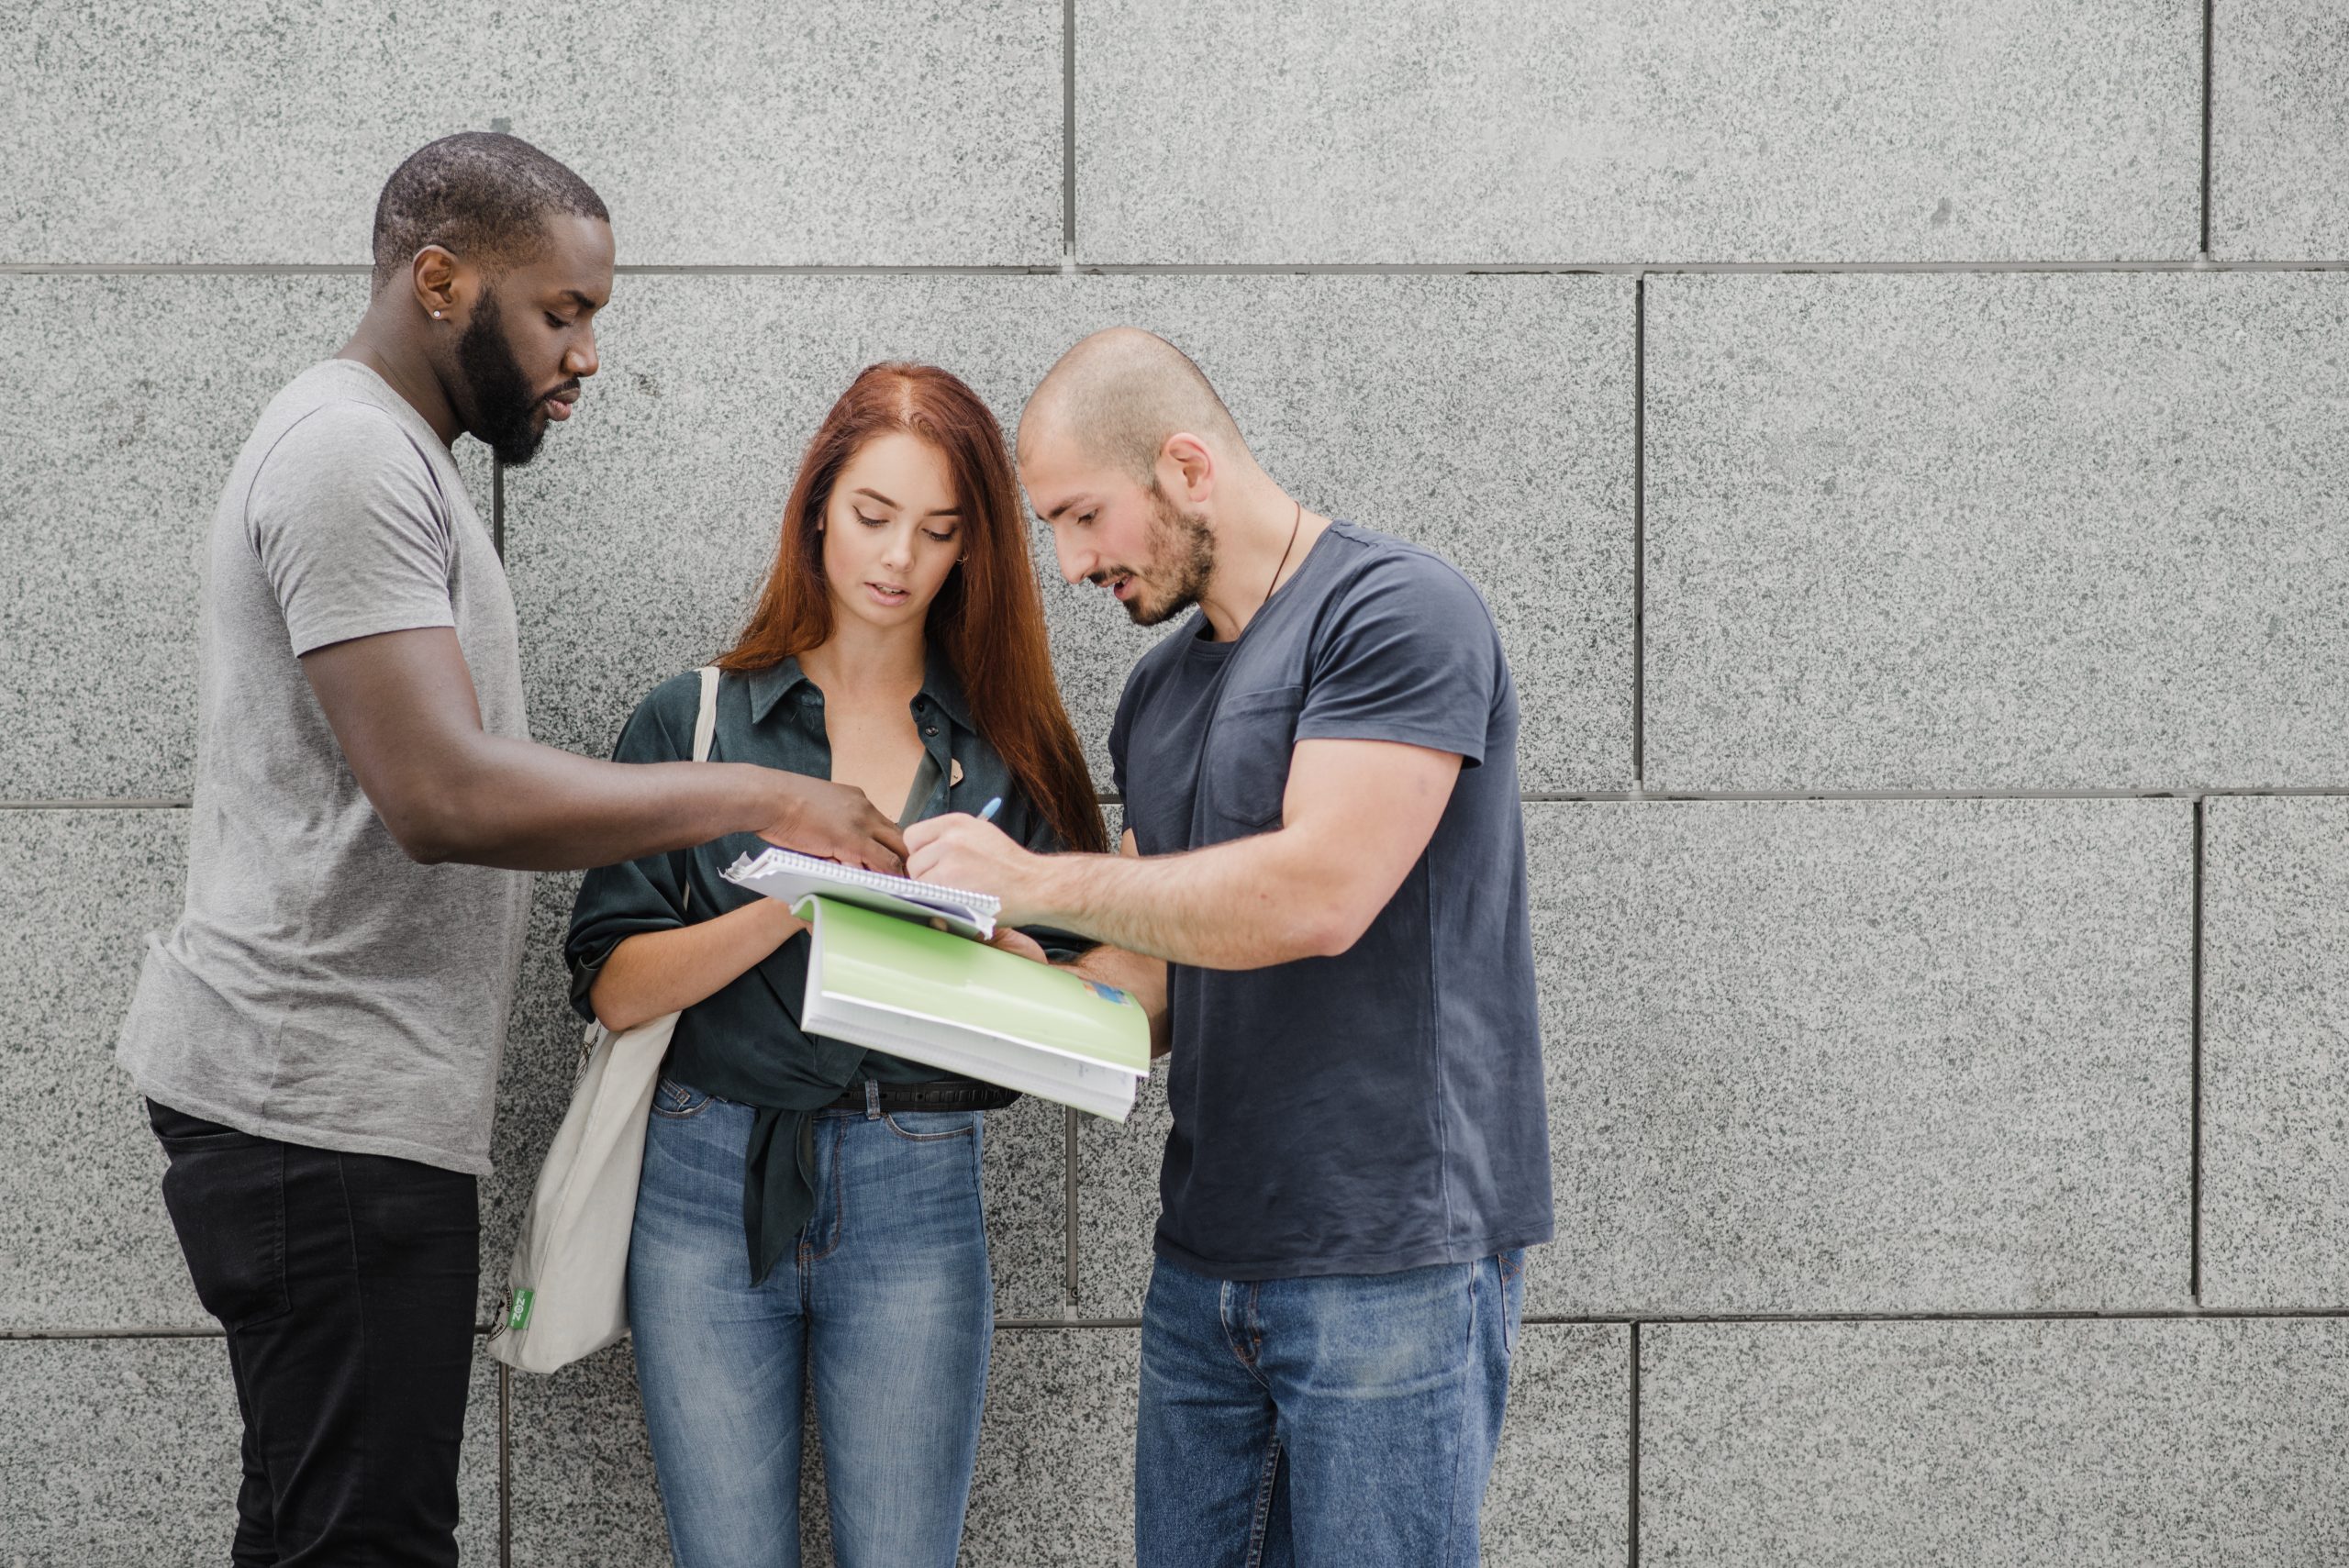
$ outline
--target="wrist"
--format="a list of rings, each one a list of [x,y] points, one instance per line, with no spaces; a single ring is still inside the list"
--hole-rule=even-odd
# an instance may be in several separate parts
[[[1079,889],[1072,873],[1077,870],[1077,862],[1092,857],[1074,854],[1042,855],[1029,852],[1025,869],[1026,896],[1019,902],[1029,913],[1024,923],[1061,927],[1081,915]]]

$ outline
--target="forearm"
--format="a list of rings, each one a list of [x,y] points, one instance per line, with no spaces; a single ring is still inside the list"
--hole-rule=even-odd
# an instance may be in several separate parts
[[[1337,895],[1313,869],[1317,857],[1289,829],[1186,853],[1149,857],[1070,854],[1038,858],[1031,919],[1094,938],[1134,956],[1218,970],[1251,970],[1341,951],[1360,933],[1341,931],[1329,917]]]
[[[433,784],[419,793],[417,820],[394,830],[418,858],[533,870],[607,865],[707,842],[729,833],[758,830],[775,823],[785,806],[784,783],[795,776],[740,763],[616,763],[581,757],[546,746],[482,734],[469,738]]]
[[[781,902],[764,897],[715,918],[668,930],[645,932],[624,940],[614,949],[590,988],[587,999],[606,1028],[618,1031],[699,1002],[732,983],[806,927]]]
[[[1066,968],[1087,978],[1129,992],[1143,1008],[1150,1023],[1152,1057],[1164,1056],[1169,1047],[1167,996],[1167,965],[1163,960],[1112,946],[1097,946],[1072,961]]]

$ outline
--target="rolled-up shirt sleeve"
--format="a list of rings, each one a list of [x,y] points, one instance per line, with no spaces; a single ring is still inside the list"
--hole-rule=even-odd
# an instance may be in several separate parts
[[[619,942],[641,932],[677,929],[686,923],[686,877],[690,851],[676,851],[586,872],[576,897],[563,952],[571,972],[571,1001],[583,1018],[595,1019],[588,995],[599,972]],[[616,762],[644,763],[690,760],[692,711],[686,711],[682,737],[674,709],[673,681],[649,695],[624,726],[612,754]]]

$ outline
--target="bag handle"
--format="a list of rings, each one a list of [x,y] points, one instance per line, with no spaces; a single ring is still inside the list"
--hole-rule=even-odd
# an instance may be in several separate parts
[[[715,665],[699,668],[700,694],[694,741],[693,761],[707,762],[711,749],[716,719],[716,699],[721,673]]]
[[[697,673],[700,678],[699,698],[693,747],[693,761],[700,762],[708,761],[713,740],[716,719],[716,702],[721,673],[717,666],[701,666]],[[684,890],[684,906],[690,911],[691,885],[688,878]]]

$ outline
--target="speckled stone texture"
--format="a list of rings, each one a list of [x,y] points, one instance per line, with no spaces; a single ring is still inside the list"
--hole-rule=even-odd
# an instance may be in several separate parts
[[[1634,7],[1586,0],[1528,6],[1493,0],[1302,11],[1226,0],[1110,0],[1076,8],[1076,228],[1079,258],[1097,262],[1519,262],[2182,258],[2198,246],[2201,13],[2190,0],[1979,0],[1931,9],[1843,0],[1805,6],[1676,0]],[[1188,62],[1176,89],[1165,63]]]
[[[339,347],[366,302],[363,281],[346,277],[0,276],[0,450],[9,503],[9,588],[0,595],[0,800],[184,796],[190,789],[194,750],[198,562],[221,489],[255,418],[284,383]]]
[[[1534,805],[1527,808],[1558,1240],[1538,1252],[1531,1294],[1536,1312],[1609,1315],[2097,1311],[2189,1306],[2191,806],[2176,800]]]
[[[1086,1318],[1133,1317],[1141,1311],[1153,1260],[1152,1241],[1161,1207],[1159,1179],[1166,1139],[1172,1125],[1165,1087],[1165,1063],[1160,1062],[1137,1098],[1134,1110],[1122,1125],[1087,1115],[1078,1120],[1075,1230],[1078,1243],[1077,1308]]]
[[[1483,1507],[1482,1554],[1486,1568],[1619,1568],[1626,1560],[1629,1534],[1630,1329],[1622,1325],[1524,1324],[1512,1357],[1507,1416]],[[1544,1266],[1538,1251],[1531,1267]]]
[[[2170,801],[1528,804],[1526,810],[1558,1239],[1535,1253],[1529,1309],[1547,1314],[2124,1309],[2188,1304],[2191,807]],[[1138,1314],[1147,1284],[1167,1113],[1155,1079],[1126,1127],[1083,1118],[1078,1140],[1079,1308],[1088,1318]]]
[[[1453,558],[1487,595],[1509,651],[1525,716],[1520,759],[1528,789],[1621,788],[1630,774],[1631,294],[1628,279],[1528,277],[768,278],[629,276],[615,294],[600,377],[535,466],[507,474],[507,555],[524,625],[524,663],[535,733],[555,744],[603,753],[644,691],[717,652],[736,632],[773,557],[777,516],[807,439],[858,368],[885,357],[923,357],[963,374],[1008,425],[1053,358],[1086,331],[1126,321],[1167,333],[1215,379],[1263,462],[1308,506],[1425,542]],[[1041,526],[1030,522],[1064,698],[1106,783],[1105,735],[1127,670],[1150,642],[1103,594],[1059,582]]]
[[[2349,16],[2336,0],[2229,0],[2216,9],[2213,55],[2210,242],[2213,254],[2228,260],[2349,260]]]
[[[514,1563],[559,1563],[584,1568],[635,1568],[671,1561],[629,1345],[625,1340],[550,1375],[509,1374],[508,1503]]]
[[[2342,1022],[2349,1014],[2349,801],[2337,797],[2214,798],[2206,806],[2204,848],[2201,1252],[2205,1307],[2339,1309],[2349,1307],[2349,1040]]]
[[[185,811],[0,810],[0,1016],[9,1019],[6,1095],[0,1098],[0,1332],[209,1329],[215,1325],[197,1302],[158,1185],[165,1163],[134,1087],[113,1063],[113,1044],[144,952],[144,932],[167,928],[179,910],[186,823]]]
[[[1646,786],[1669,790],[2153,789],[2349,784],[2349,663],[2338,631],[2349,617],[2349,451],[2339,432],[2349,380],[2349,274],[1680,276],[1650,279],[1646,297]]]
[[[198,1338],[0,1340],[0,1449],[6,1507],[0,1507],[0,1562],[42,1568],[165,1568],[225,1562],[235,1527],[235,1498],[241,1476],[239,1414],[224,1340]],[[459,1551],[469,1564],[495,1562],[498,1539],[496,1391],[495,1364],[477,1356],[468,1407],[460,1477]]]
[[[2340,1485],[2340,1455],[2349,1444],[2349,1320],[2243,1320],[1652,1325],[1642,1329],[1640,1562],[1660,1568],[2013,1568],[2059,1562],[2079,1568],[2169,1568],[2189,1564],[2316,1565],[2349,1561],[2349,1490]]]
[[[554,0],[529,0],[491,9],[434,0],[384,13],[311,1],[240,0],[137,13],[31,0],[0,17],[0,160],[12,175],[0,197],[0,261],[365,262],[376,195],[399,161],[429,139],[462,129],[508,129],[562,159],[596,187],[613,214],[623,262],[974,264],[1056,262],[1061,253],[1062,15],[1058,0],[892,1],[828,8],[819,27],[801,9],[688,3],[604,8],[590,24]]]
[[[540,876],[535,891],[531,932],[513,1011],[493,1135],[494,1174],[482,1184],[483,1251],[482,1316],[486,1324],[499,1316],[516,1240],[546,1153],[570,1100],[585,1025],[569,1005],[568,974],[561,951],[579,879],[569,873]],[[1065,1293],[1065,1126],[1059,1106],[1025,1099],[1008,1109],[986,1114],[982,1180],[997,1315],[1008,1318],[1059,1316]]]
[[[1002,1568],[1013,1564],[1066,1568],[1132,1562],[1134,1429],[1140,1371],[1139,1330],[1125,1329],[1047,1329],[998,1331],[992,1357],[987,1401],[961,1560],[965,1568]]]

